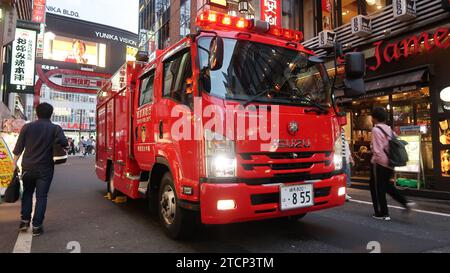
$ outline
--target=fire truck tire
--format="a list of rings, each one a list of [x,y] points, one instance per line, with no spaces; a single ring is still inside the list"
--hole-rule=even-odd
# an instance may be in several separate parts
[[[161,181],[159,192],[158,212],[161,225],[162,225],[167,236],[173,239],[185,239],[193,235],[196,225],[196,221],[195,212],[184,209],[180,207],[174,184],[172,175],[168,172],[165,172]]]
[[[109,172],[107,184],[107,192],[110,196],[111,200],[115,200],[117,196],[121,196],[121,193],[115,188],[114,183],[114,168],[112,164],[109,171]]]
[[[295,223],[296,222],[304,217],[305,217],[306,213],[302,213],[304,214],[294,215],[293,215],[285,217],[285,220],[289,222]]]

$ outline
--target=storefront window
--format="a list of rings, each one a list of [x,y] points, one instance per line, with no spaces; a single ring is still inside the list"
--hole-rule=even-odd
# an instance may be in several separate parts
[[[355,164],[352,175],[355,177],[368,178],[370,174],[370,160],[372,155],[370,150],[371,132],[373,126],[371,118],[371,112],[374,107],[379,106],[384,107],[389,113],[390,117],[387,124],[391,126],[397,135],[401,136],[406,135],[420,135],[421,158],[423,165],[423,169],[426,175],[432,174],[433,167],[432,152],[431,107],[428,87],[409,88],[410,91],[399,92],[398,90],[384,91],[373,93],[374,97],[364,98],[358,99],[348,103],[347,108],[351,113],[351,131],[352,131],[350,144]],[[448,127],[450,119],[441,121],[441,138],[447,144],[446,132],[449,132],[448,143],[450,146],[450,131]]]
[[[365,2],[366,14],[368,14],[369,15],[382,9],[388,5],[392,3],[392,0],[364,0]]]
[[[342,12],[341,10],[342,20],[342,24],[346,24],[351,22],[351,19],[359,14],[358,4],[358,0],[341,0]]]
[[[337,0],[341,2],[341,11],[339,12],[341,17],[340,23],[345,24],[350,23],[352,18],[360,14],[365,15],[369,15],[378,11],[391,4],[392,4],[392,0]]]
[[[282,3],[282,27],[285,28],[299,30],[300,28],[300,22],[299,1],[297,0],[283,0]]]
[[[190,18],[191,4],[190,0],[181,0],[180,7],[180,36],[183,37],[190,33]]]

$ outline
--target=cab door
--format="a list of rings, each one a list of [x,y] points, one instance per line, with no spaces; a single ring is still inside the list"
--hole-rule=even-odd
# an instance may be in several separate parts
[[[176,186],[177,193],[181,193],[180,186],[192,186],[194,189],[199,180],[199,141],[194,139],[194,90],[192,85],[193,67],[193,61],[190,47],[185,47],[169,56],[165,56],[162,62],[161,69],[162,75],[161,98],[157,104],[157,114],[160,133],[158,137],[158,148],[175,157],[172,164],[174,165],[174,178],[178,179]]]
[[[155,69],[152,69],[139,78],[138,91],[136,95],[135,105],[137,110],[135,114],[134,123],[134,155],[141,169],[150,170],[155,161],[155,129],[153,125],[154,97]]]

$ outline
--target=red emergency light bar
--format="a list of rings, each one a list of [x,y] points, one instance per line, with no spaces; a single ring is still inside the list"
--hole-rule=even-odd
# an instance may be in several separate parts
[[[251,32],[264,33],[286,40],[294,41],[299,42],[303,39],[303,32],[283,28],[271,25],[267,22],[259,20],[236,17],[221,13],[214,12],[210,11],[205,11],[197,16],[196,22],[197,26],[212,29],[222,29],[245,30]]]

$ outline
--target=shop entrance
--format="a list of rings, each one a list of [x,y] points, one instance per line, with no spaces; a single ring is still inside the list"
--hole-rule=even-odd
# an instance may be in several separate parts
[[[431,108],[429,88],[427,86],[421,87],[414,86],[407,88],[399,88],[390,92],[372,92],[363,98],[349,102],[343,105],[347,110],[350,120],[349,125],[345,128],[350,147],[355,164],[352,170],[352,179],[357,181],[360,180],[368,180],[370,175],[370,160],[372,155],[370,150],[371,130],[373,126],[370,115],[373,108],[377,106],[385,107],[391,115],[388,123],[398,135],[408,134],[412,133],[421,135],[421,140],[422,158],[424,165],[425,175],[433,175],[431,115]]]

